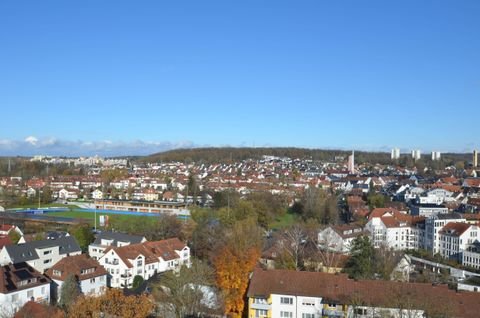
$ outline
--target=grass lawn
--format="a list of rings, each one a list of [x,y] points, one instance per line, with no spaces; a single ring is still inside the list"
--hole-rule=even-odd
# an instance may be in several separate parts
[[[74,209],[78,208],[79,207],[73,204],[67,204],[55,203],[51,203],[47,204],[41,203],[40,208],[53,207],[58,207],[67,208],[71,210]],[[29,204],[17,206],[13,207],[22,209],[33,208],[37,209],[38,207],[38,203],[31,203],[33,204]]]
[[[85,219],[89,221],[93,226],[94,222],[94,213],[90,212],[86,212],[75,210],[70,210],[72,211],[60,212],[54,212],[45,214],[45,215],[52,216],[64,217],[81,219]],[[97,227],[100,223],[99,222],[100,215],[108,215],[110,220],[113,218],[117,220],[129,220],[129,219],[141,217],[141,215],[138,216],[134,215],[124,215],[107,213],[103,213],[97,212]],[[144,216],[150,218],[154,219],[154,217]]]
[[[293,224],[297,221],[298,217],[294,214],[292,212],[288,211],[283,216],[279,217],[278,217],[269,225],[270,229],[281,229]]]

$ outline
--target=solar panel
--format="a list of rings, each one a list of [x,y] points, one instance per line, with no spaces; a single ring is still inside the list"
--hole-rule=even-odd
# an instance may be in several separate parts
[[[15,274],[20,280],[26,280],[30,278],[33,278],[33,276],[29,271],[25,269],[23,269],[16,271]]]

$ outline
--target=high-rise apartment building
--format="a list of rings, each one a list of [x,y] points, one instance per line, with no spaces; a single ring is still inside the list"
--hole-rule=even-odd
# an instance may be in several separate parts
[[[392,148],[391,155],[391,159],[394,160],[399,159],[400,157],[400,149],[398,148],[394,148],[393,150]]]
[[[441,153],[437,151],[432,151],[431,157],[432,159],[432,161],[440,160],[441,158]]]
[[[419,150],[412,150],[412,159],[417,160],[421,159],[421,151]]]

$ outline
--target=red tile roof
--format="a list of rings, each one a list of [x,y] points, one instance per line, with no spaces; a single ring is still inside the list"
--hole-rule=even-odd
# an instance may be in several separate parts
[[[466,231],[470,228],[471,224],[458,222],[448,222],[439,232],[439,233],[446,234],[453,236],[460,236]]]
[[[129,268],[133,267],[129,260],[134,260],[140,255],[145,256],[145,263],[149,264],[157,262],[159,257],[167,261],[176,259],[180,257],[175,251],[181,251],[187,246],[177,238],[172,238],[166,240],[147,242],[119,247],[110,247],[105,250],[105,256],[110,250],[114,250],[122,260]]]
[[[107,271],[95,260],[88,257],[85,253],[80,255],[71,256],[63,258],[52,267],[53,268],[48,269],[46,273],[50,278],[63,281],[70,275],[73,275],[80,281],[100,276],[107,275]],[[81,272],[89,269],[93,269],[93,272],[84,274]],[[54,271],[58,271],[62,274],[58,275],[54,275]]]
[[[247,295],[251,297],[266,297],[273,294],[313,297],[322,297],[324,302],[328,302],[340,304],[361,304],[369,306],[388,308],[396,308],[408,306],[412,309],[421,309],[428,310],[432,314],[444,314],[449,313],[451,317],[478,318],[480,310],[480,294],[471,292],[457,292],[449,290],[447,286],[433,286],[429,284],[413,283],[404,283],[391,281],[373,280],[352,280],[343,274],[332,274],[313,272],[304,272],[285,270],[263,270],[257,267],[252,276]]]

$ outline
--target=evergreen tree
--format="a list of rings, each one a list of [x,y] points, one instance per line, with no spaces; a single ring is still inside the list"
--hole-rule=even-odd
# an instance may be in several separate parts
[[[71,305],[75,303],[75,300],[79,297],[81,293],[79,285],[74,275],[69,275],[65,280],[61,286],[59,298],[58,305],[66,311]]]

